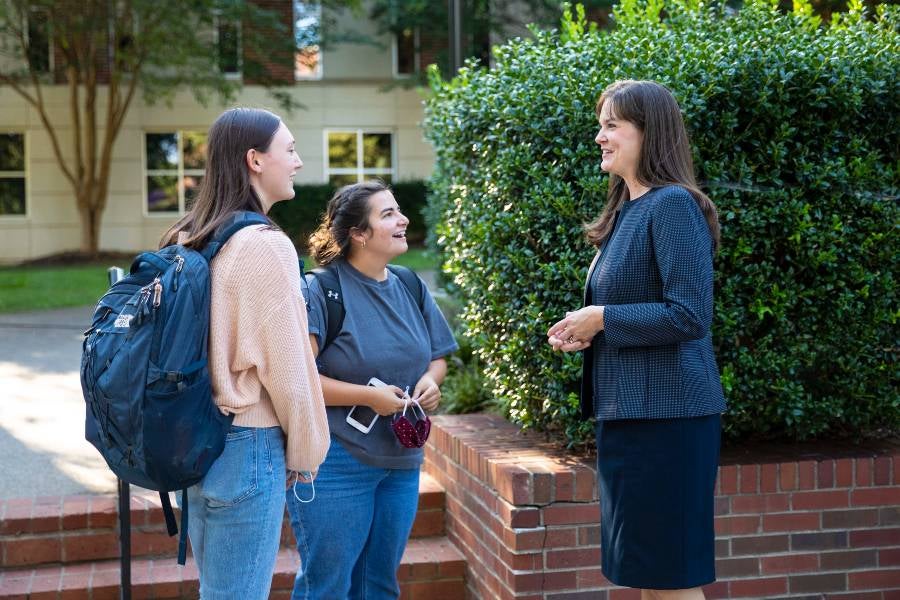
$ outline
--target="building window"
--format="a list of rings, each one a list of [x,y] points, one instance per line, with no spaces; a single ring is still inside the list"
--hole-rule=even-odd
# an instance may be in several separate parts
[[[296,45],[295,58],[295,79],[299,80],[308,79],[321,79],[322,73],[321,38],[320,34],[321,20],[321,4],[317,2],[306,2],[298,0],[294,0],[294,32]]]
[[[394,179],[395,163],[393,156],[393,134],[389,132],[356,130],[354,131],[326,131],[326,160],[325,178],[332,186],[337,187],[377,177],[389,184]]]
[[[204,174],[207,146],[207,133],[200,131],[179,131],[166,133],[145,133],[146,209],[147,214],[164,214],[183,213],[190,209],[195,199]]]
[[[25,135],[20,133],[0,133],[0,216],[24,216],[26,212],[26,184]]]
[[[216,45],[218,52],[218,66],[221,73],[230,76],[239,76],[241,71],[241,28],[239,22],[222,18],[217,16],[216,21]]]
[[[27,33],[27,50],[26,54],[30,68],[35,73],[49,73],[51,69],[51,50],[50,21],[49,14],[46,10],[38,8],[32,8],[28,14]]]
[[[418,29],[408,29],[396,33],[394,37],[393,52],[394,77],[399,78],[408,77],[420,72],[419,33]]]

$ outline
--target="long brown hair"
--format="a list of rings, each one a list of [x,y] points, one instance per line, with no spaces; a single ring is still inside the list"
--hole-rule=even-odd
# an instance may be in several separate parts
[[[245,156],[251,148],[265,153],[281,123],[281,119],[269,111],[252,108],[235,108],[226,111],[218,117],[210,128],[208,136],[208,149],[205,172],[196,200],[190,211],[170,228],[161,238],[160,247],[176,243],[180,232],[185,231],[188,235],[183,245],[197,249],[202,248],[220,225],[236,211],[251,211],[264,214],[263,206],[251,183]]]
[[[610,114],[633,125],[643,134],[636,174],[639,183],[649,187],[656,187],[675,184],[686,188],[695,199],[707,222],[715,247],[719,246],[720,232],[716,208],[711,200],[698,188],[695,178],[688,136],[677,101],[665,86],[652,81],[621,80],[613,83],[604,90],[596,105],[595,111],[598,118],[605,103],[610,102]],[[615,215],[624,202],[630,199],[628,187],[621,177],[610,173],[607,201],[603,210],[598,218],[584,227],[588,242],[598,247],[611,232]]]
[[[365,232],[369,227],[368,215],[370,211],[369,200],[373,195],[383,191],[390,191],[390,187],[380,180],[376,179],[344,186],[338,190],[329,201],[322,221],[317,229],[309,238],[309,253],[319,265],[325,265],[340,257],[347,257],[351,247],[351,235],[354,228]]]

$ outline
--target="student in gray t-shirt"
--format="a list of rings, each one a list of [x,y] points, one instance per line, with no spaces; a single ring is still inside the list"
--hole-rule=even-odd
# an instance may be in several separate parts
[[[409,404],[414,398],[426,412],[438,407],[441,384],[446,373],[445,356],[458,348],[452,333],[423,282],[409,286],[387,267],[388,262],[407,250],[405,233],[408,223],[387,186],[377,180],[342,187],[330,201],[324,221],[310,240],[310,253],[338,279],[344,311],[343,324],[337,336],[327,344],[329,291],[318,276],[310,282],[307,292],[310,337],[322,381],[331,434],[331,448],[314,481],[315,499],[306,504],[314,486],[300,484],[287,491],[288,508],[302,563],[292,597],[305,599],[363,597],[373,600],[400,597],[396,574],[415,516],[418,499],[419,470],[424,456],[421,447],[405,447],[394,432],[391,421],[402,412],[412,423],[420,413]],[[373,377],[387,385],[382,387],[366,385]],[[417,292],[425,292],[421,308]]]

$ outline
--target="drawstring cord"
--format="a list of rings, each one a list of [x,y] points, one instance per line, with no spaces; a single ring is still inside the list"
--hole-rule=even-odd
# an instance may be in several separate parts
[[[311,503],[315,498],[315,484],[311,472],[307,471],[300,472],[295,472],[295,481],[292,487],[293,494],[299,503]],[[297,493],[297,486],[300,481],[301,474],[305,478],[309,479],[312,490],[312,496],[307,500],[301,499]]]

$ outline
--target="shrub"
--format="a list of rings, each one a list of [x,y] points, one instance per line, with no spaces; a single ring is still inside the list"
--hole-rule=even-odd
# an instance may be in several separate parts
[[[317,227],[335,190],[330,184],[295,185],[295,198],[291,201],[275,203],[269,214],[292,240],[300,253],[306,253],[308,237]],[[422,242],[425,237],[425,223],[423,212],[426,202],[426,184],[422,181],[401,181],[391,185],[396,199],[403,212],[410,220],[407,232],[409,241],[413,243]]]
[[[781,14],[773,4],[755,0],[733,15],[688,1],[623,0],[614,14],[615,29],[596,33],[566,13],[560,32],[536,33],[536,40],[516,40],[495,49],[495,68],[487,70],[471,63],[451,82],[431,73],[433,95],[426,108],[426,134],[437,151],[428,212],[449,274],[464,304],[461,314],[494,394],[503,402],[509,416],[526,426],[556,428],[572,444],[584,442],[592,427],[578,420],[577,389],[581,356],[554,354],[546,343],[545,330],[568,310],[580,306],[583,280],[594,250],[585,243],[580,225],[600,213],[608,180],[599,167],[594,104],[604,86],[617,79],[654,79],[668,86],[679,101],[691,133],[699,179],[719,208],[723,244],[716,261],[714,342],[729,404],[724,427],[731,438],[762,437],[806,438],[900,428],[900,398],[896,389],[897,319],[896,273],[900,129],[900,9],[882,6],[871,20],[856,0],[849,11],[824,26],[802,1],[791,14]]]

